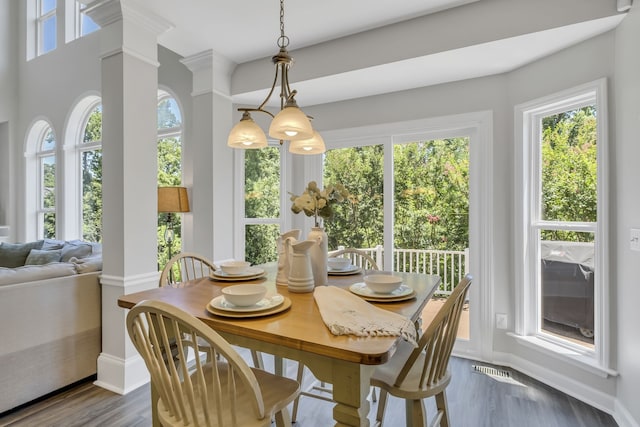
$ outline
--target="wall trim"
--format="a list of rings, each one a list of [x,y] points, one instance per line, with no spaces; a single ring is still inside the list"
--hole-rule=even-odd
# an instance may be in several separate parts
[[[98,377],[94,385],[122,395],[126,394],[149,382],[150,379],[148,371],[144,362],[140,355],[136,354],[126,359],[119,358],[109,354],[101,353],[98,358]]]
[[[519,357],[513,354],[500,352],[494,352],[492,360],[488,362],[499,365],[507,366],[531,377],[566,394],[609,414],[615,417],[616,407],[616,398],[599,390],[567,376],[559,372],[550,370],[544,367]]]

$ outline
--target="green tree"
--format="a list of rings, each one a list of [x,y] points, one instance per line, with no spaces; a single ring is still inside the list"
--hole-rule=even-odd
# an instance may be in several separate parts
[[[583,222],[595,222],[597,218],[597,127],[596,112],[594,106],[589,106],[546,117],[542,121],[542,140],[541,144],[542,160],[542,219],[554,221]],[[592,241],[593,233],[579,233],[547,230],[543,232],[543,239],[573,241]]]
[[[83,226],[83,239],[89,241],[102,242],[102,153],[101,149],[82,151],[81,161],[82,175],[82,204]],[[99,104],[89,116],[83,137],[83,143],[98,142],[102,140],[102,108]]]

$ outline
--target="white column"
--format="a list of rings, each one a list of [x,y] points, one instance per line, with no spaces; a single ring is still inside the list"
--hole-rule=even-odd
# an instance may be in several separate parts
[[[144,10],[134,9],[115,0],[107,0],[90,9],[89,14],[101,27],[102,88],[103,126],[102,130],[103,178],[103,257],[104,265],[102,279],[102,352],[98,359],[98,372],[97,385],[119,393],[127,393],[148,381],[148,374],[144,364],[129,340],[125,325],[126,311],[116,305],[118,296],[158,286],[156,234],[157,218],[157,36],[171,26]]]
[[[210,50],[185,58],[182,62],[193,72],[193,88],[192,93],[193,109],[191,141],[185,144],[185,156],[191,164],[193,172],[193,179],[191,195],[191,204],[193,224],[185,230],[185,245],[192,250],[203,254],[214,260],[233,257],[233,231],[237,224],[234,220],[233,211],[233,199],[235,187],[233,176],[233,150],[226,145],[228,133],[232,126],[233,109],[230,95],[230,76],[236,64]]]

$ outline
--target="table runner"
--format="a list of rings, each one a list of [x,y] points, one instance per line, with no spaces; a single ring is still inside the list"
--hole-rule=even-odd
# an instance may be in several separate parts
[[[417,347],[415,325],[406,317],[377,307],[346,290],[333,286],[321,286],[314,289],[314,298],[319,309],[322,319],[333,335],[380,336],[399,336]]]

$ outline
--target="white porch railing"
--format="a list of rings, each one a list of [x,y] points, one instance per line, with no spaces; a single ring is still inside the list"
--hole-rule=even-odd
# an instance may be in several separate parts
[[[416,249],[397,249],[394,250],[393,259],[393,271],[402,272],[414,272],[419,273],[432,274],[440,276],[442,281],[439,290],[435,293],[448,295],[452,292],[455,286],[464,276],[468,272],[469,262],[469,252],[468,248],[462,251],[436,250],[428,249],[424,250]],[[373,248],[359,248],[363,251],[371,256],[381,268],[384,264],[384,250],[381,244]]]

